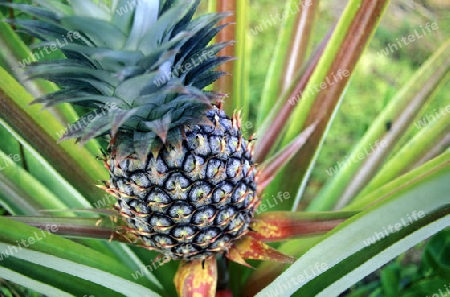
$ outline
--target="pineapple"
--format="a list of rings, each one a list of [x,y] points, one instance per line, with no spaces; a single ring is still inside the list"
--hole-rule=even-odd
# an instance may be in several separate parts
[[[205,259],[228,251],[235,241],[247,233],[258,202],[256,191],[256,170],[252,155],[251,143],[242,136],[238,113],[229,119],[220,106],[223,95],[204,89],[223,74],[213,69],[232,58],[215,55],[229,43],[207,45],[225,25],[216,25],[225,15],[215,13],[193,18],[200,1],[153,0],[139,1],[132,8],[127,0],[112,1],[112,10],[88,0],[72,0],[67,4],[58,1],[34,0],[39,6],[9,5],[35,16],[37,20],[17,21],[28,33],[42,40],[42,45],[55,46],[68,36],[74,36],[60,48],[66,59],[35,62],[27,71],[32,78],[45,78],[59,85],[61,90],[37,99],[33,103],[41,103],[48,107],[60,103],[70,103],[90,108],[90,112],[83,116],[63,135],[62,139],[77,139],[81,144],[95,137],[107,137],[110,145],[104,161],[111,177],[104,188],[118,198],[114,208],[126,219],[127,229],[139,239],[146,248],[158,251],[171,259],[182,260]],[[124,13],[123,7],[128,7],[128,13]]]

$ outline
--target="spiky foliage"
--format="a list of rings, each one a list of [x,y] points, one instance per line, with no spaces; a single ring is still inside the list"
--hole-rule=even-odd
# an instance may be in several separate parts
[[[158,150],[166,140],[174,145],[181,141],[180,127],[192,123],[199,123],[213,102],[221,99],[217,94],[201,90],[223,74],[212,70],[218,65],[230,59],[226,57],[217,57],[216,53],[225,47],[227,43],[208,46],[209,42],[223,26],[214,26],[225,16],[221,14],[210,14],[191,20],[200,1],[137,1],[134,7],[129,1],[117,0],[110,10],[91,1],[72,0],[68,5],[52,1],[38,1],[39,7],[20,5],[12,6],[35,15],[38,20],[17,20],[25,31],[44,41],[41,46],[60,48],[67,58],[35,63],[28,71],[31,78],[45,78],[58,84],[63,89],[33,101],[48,106],[66,102],[93,108],[92,112],[85,115],[68,129],[63,139],[76,138],[83,143],[93,137],[110,134],[114,137],[120,137],[122,145],[116,144],[116,153],[124,157],[135,151],[143,160],[151,150]]]
[[[117,1],[110,10],[89,1],[73,0],[70,5],[37,0],[40,7],[12,5],[36,16],[37,20],[17,21],[26,31],[44,41],[44,46],[59,46],[67,58],[34,63],[28,71],[32,78],[45,78],[58,84],[63,89],[33,101],[48,106],[64,102],[90,107],[91,111],[71,126],[62,139],[75,138],[82,143],[99,136],[110,136],[110,150],[104,161],[110,172],[110,181],[105,183],[105,189],[119,198],[115,208],[126,219],[129,230],[148,248],[160,251],[174,259],[206,258],[217,252],[228,251],[234,241],[247,232],[257,202],[255,177],[256,171],[252,158],[252,149],[241,133],[239,116],[228,118],[221,109],[220,95],[202,90],[223,74],[213,69],[230,58],[215,55],[229,43],[207,45],[224,25],[215,26],[225,14],[211,14],[192,19],[200,1],[137,1],[135,7],[130,7],[130,1]]]

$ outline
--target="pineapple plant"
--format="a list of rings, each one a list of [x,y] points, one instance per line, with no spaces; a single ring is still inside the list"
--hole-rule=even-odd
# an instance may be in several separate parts
[[[67,58],[34,63],[26,70],[31,78],[44,78],[57,84],[61,89],[36,99],[33,103],[40,103],[47,107],[62,103],[70,103],[90,108],[89,112],[73,123],[61,139],[65,140],[74,138],[82,144],[95,137],[108,137],[109,144],[103,160],[110,173],[110,180],[104,182],[104,190],[118,198],[115,208],[126,221],[128,231],[148,249],[157,250],[169,259],[180,260],[205,259],[228,251],[235,241],[249,232],[249,225],[258,204],[256,189],[257,174],[251,144],[242,134],[239,112],[229,118],[222,108],[222,94],[204,89],[225,73],[213,69],[232,58],[215,55],[230,42],[208,44],[225,25],[215,26],[226,14],[215,13],[192,19],[200,1],[155,0],[138,2],[133,13],[128,12],[128,17],[106,12],[101,7],[88,1],[55,7],[52,3],[37,1],[39,8],[27,5],[12,5],[39,18],[24,24],[23,29],[31,35],[38,37],[50,46],[56,46],[62,36],[70,36],[71,43],[60,47]],[[127,5],[124,0],[116,5]]]
[[[1,98],[0,122],[25,148],[24,158],[47,164],[38,154],[52,161],[52,154],[69,163],[55,161],[51,164],[75,185],[59,179],[66,192],[48,183],[24,190],[25,194],[8,188],[11,198],[0,193],[1,202],[13,214],[36,214],[36,209],[80,208],[98,200],[99,196],[86,182],[103,175],[88,152],[97,151],[96,139],[107,140],[107,147],[100,158],[111,176],[98,187],[115,197],[113,208],[81,213],[99,213],[102,218],[64,217],[18,217],[0,218],[8,227],[0,229],[0,249],[35,230],[13,220],[44,228],[50,223],[56,223],[60,234],[119,240],[145,249],[82,240],[83,245],[52,235],[28,247],[19,244],[20,253],[9,256],[0,266],[0,276],[26,285],[53,296],[94,294],[101,296],[173,296],[165,276],[173,273],[175,286],[180,296],[211,296],[234,293],[250,296],[301,294],[305,296],[335,293],[335,285],[350,284],[344,275],[355,274],[364,262],[365,271],[374,271],[373,258],[382,262],[386,252],[392,259],[400,248],[392,246],[410,235],[416,243],[426,236],[419,227],[427,226],[430,234],[443,228],[447,211],[445,199],[433,198],[426,203],[415,198],[413,190],[433,189],[434,198],[449,188],[443,181],[448,175],[448,154],[443,154],[421,167],[389,183],[387,172],[376,180],[381,188],[371,185],[341,212],[300,212],[299,200],[317,152],[349,79],[348,75],[336,77],[340,73],[351,73],[388,1],[351,0],[333,34],[327,35],[307,63],[288,60],[286,64],[297,64],[297,75],[283,77],[283,90],[277,90],[284,60],[276,60],[282,53],[276,50],[268,75],[269,79],[258,112],[257,142],[243,136],[242,122],[248,117],[248,111],[231,114],[230,101],[245,104],[245,60],[231,61],[236,53],[241,58],[245,52],[242,29],[236,28],[237,46],[230,54],[230,22],[245,23],[245,4],[234,7],[223,0],[210,5],[210,9],[237,11],[235,21],[226,12],[193,17],[201,1],[133,1],[116,0],[104,5],[93,0],[52,1],[34,0],[35,5],[9,4],[4,6],[32,15],[33,19],[15,19],[12,25],[42,41],[40,47],[60,48],[62,55],[34,63],[28,67],[25,75],[11,67],[10,71],[36,99],[28,101],[30,97],[2,68]],[[42,106],[64,120],[71,118],[70,107],[58,103],[68,103],[83,107],[86,112],[75,123],[71,122],[61,140],[75,139],[84,146],[77,151],[65,140],[59,146],[79,162],[72,162],[40,131],[34,132],[43,138],[33,138],[33,125],[23,128],[29,118],[14,109],[19,105],[48,135],[51,120],[34,111]],[[349,201],[337,201],[347,183],[354,189],[350,179],[357,166],[367,169],[368,165],[354,162],[334,179],[347,182],[330,184],[309,206],[309,210],[320,211]],[[448,66],[445,53],[446,43],[412,81],[426,80],[431,88],[416,99],[423,102],[442,79]],[[365,236],[421,208],[427,217],[367,247],[363,247]],[[311,27],[301,25],[313,20],[317,6],[306,0],[293,10],[291,1],[287,1],[285,26],[295,24],[307,34]],[[401,113],[409,94],[404,90],[396,101],[399,107],[388,108],[381,121],[390,120],[389,136],[407,126]],[[140,280],[133,271],[145,265],[155,253],[174,262]],[[280,245],[278,251],[265,243],[331,230],[339,224],[336,229],[322,237],[311,237]],[[248,266],[246,259],[275,261],[280,263],[262,263],[254,273],[229,264],[229,260]],[[378,122],[362,142],[369,145],[382,135]],[[294,198],[280,200],[279,179]],[[233,74],[233,85],[227,84],[228,75],[211,89],[210,84],[227,72]],[[35,282],[23,277],[30,274],[23,263],[32,263]],[[288,30],[280,36],[282,46],[296,30]],[[25,78],[44,78],[60,87],[37,80],[28,83]],[[430,128],[428,133],[438,138],[443,130]],[[52,176],[57,176],[46,164],[41,169]],[[291,43],[305,44],[303,39],[296,35]],[[3,34],[10,34],[11,28],[2,23]],[[377,164],[369,166],[372,176],[378,171]],[[417,150],[424,150],[415,142],[407,143]],[[297,256],[301,258],[284,272],[285,264],[292,264]],[[63,197],[59,201],[46,187]],[[34,202],[25,208],[21,199]],[[16,176],[8,171],[6,176],[13,181]],[[379,212],[390,213],[382,221]],[[308,269],[314,276],[304,278]],[[62,200],[66,193],[74,199]],[[114,223],[105,229],[104,221]],[[342,240],[346,240],[346,249],[341,248]],[[407,165],[397,163],[396,170]],[[321,84],[332,81],[325,89]],[[56,281],[50,280],[47,269]],[[29,101],[35,106],[25,107]]]

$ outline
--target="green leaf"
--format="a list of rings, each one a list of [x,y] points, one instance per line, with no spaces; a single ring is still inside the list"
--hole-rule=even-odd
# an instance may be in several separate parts
[[[66,208],[65,204],[55,196],[51,192],[17,164],[16,157],[20,157],[19,155],[9,156],[0,151],[0,181],[3,185],[3,190],[0,194],[0,201],[11,211],[15,214],[39,214],[35,211],[47,208],[48,209],[62,210]],[[25,187],[21,186],[24,184],[28,185]]]
[[[54,84],[47,81],[41,80],[29,81],[26,76],[23,67],[19,67],[21,62],[24,65],[35,61],[33,54],[19,37],[12,29],[10,25],[5,22],[0,22],[0,59],[4,64],[8,66],[7,69],[24,87],[33,97],[37,98],[51,92],[57,91],[58,89]],[[67,126],[78,118],[77,114],[71,106],[66,104],[62,104],[58,106],[47,109],[63,126]],[[99,154],[99,146],[97,142],[93,140],[86,144],[85,148],[93,154]],[[0,14],[0,19],[3,19],[3,15]],[[63,57],[62,52],[59,56]],[[54,7],[58,7],[57,3]]]
[[[400,284],[400,269],[399,265],[390,265],[382,270],[381,273],[380,278],[383,291],[386,297],[396,297],[399,295],[400,291],[399,282]]]
[[[0,216],[0,222],[3,227],[0,231],[0,249],[3,253],[3,257],[18,259],[32,263],[43,269],[50,269],[56,271],[56,275],[62,273],[88,281],[102,286],[126,296],[160,296],[153,291],[144,287],[142,284],[151,287],[155,287],[144,278],[139,278],[133,281],[133,272],[122,264],[111,258],[98,252],[66,239],[53,235],[46,231],[36,229]],[[1,265],[13,270],[17,268],[13,264],[2,260]],[[21,272],[22,274],[28,272],[32,273],[40,270],[31,268]],[[72,277],[67,277],[68,286]],[[47,230],[52,230],[53,226],[51,224]],[[8,257],[5,253],[9,253]]]
[[[59,137],[58,132],[66,129],[47,111],[40,111],[38,106],[29,107],[28,105],[33,99],[10,75],[0,68],[0,75],[2,79],[0,82],[0,88],[3,92],[0,95],[0,118],[16,131],[50,163],[65,178],[71,181],[76,189],[92,203],[96,201],[103,196],[103,192],[95,187],[96,181],[104,179],[108,174],[99,161],[94,158],[85,148],[79,148],[68,142],[62,142],[61,145],[56,144]]]
[[[34,276],[32,277],[28,277],[9,269],[0,266],[0,275],[2,278],[31,289],[37,292],[45,293],[49,296],[68,297],[72,297],[75,295],[69,294],[59,289],[46,284],[36,280]],[[13,295],[8,295],[11,296]]]
[[[428,267],[432,268],[434,273],[439,276],[445,279],[450,279],[450,259],[449,255],[450,251],[450,229],[442,231],[432,238],[427,245],[424,254],[424,260]]]
[[[269,114],[280,94],[279,79],[282,75],[282,70],[285,65],[287,50],[292,38],[292,32],[295,19],[295,14],[287,13],[287,17],[283,19],[282,23],[280,25],[280,31],[275,46],[273,57],[270,62],[267,74],[265,80],[264,88],[262,92],[261,103],[258,109],[256,125],[260,127]],[[299,5],[298,0],[288,0],[286,2],[284,11],[288,13],[290,9]],[[253,27],[252,31],[257,33],[258,29]],[[261,23],[257,24],[261,26]]]
[[[25,206],[22,210],[17,209],[12,213],[18,215],[22,214],[26,215],[35,214],[34,212],[28,213],[26,204],[40,206],[35,210],[48,209],[87,208],[91,206],[88,201],[66,180],[28,143],[13,130],[0,118],[0,130],[4,143],[0,144],[0,148],[4,147],[6,143],[16,140],[18,144],[17,150],[7,152],[15,159],[21,159],[17,161],[10,162],[3,173],[9,180],[9,181],[17,186],[19,193],[24,191],[28,194],[22,195],[19,199],[15,194],[13,199],[10,193],[4,196],[4,202],[11,206],[15,205],[15,199],[25,202],[21,205]],[[21,189],[25,179],[28,186]],[[30,199],[23,200],[26,196]],[[51,193],[47,195],[50,189]]]
[[[449,296],[446,294],[450,294],[450,289],[448,277],[447,279],[434,277],[434,278],[425,279],[416,283],[411,286],[404,292],[398,296],[403,297],[434,297],[439,296],[437,297]]]
[[[308,143],[298,151],[293,159],[277,177],[267,191],[269,197],[278,191],[277,186],[282,183],[287,191],[296,198],[280,204],[277,208],[296,210],[303,195],[313,167],[315,163],[327,132],[337,110],[343,99],[343,94],[353,71],[372,35],[379,21],[379,17],[390,1],[384,0],[371,1],[365,0],[355,0],[349,2],[323,52],[314,71],[304,89],[300,94],[301,98],[290,117],[285,134],[281,134],[281,147],[293,140],[302,130],[318,121],[319,122]],[[291,174],[295,171],[299,172],[295,178]]]
[[[306,253],[268,286],[261,291],[257,296],[261,296],[275,292],[284,285],[282,294],[287,295],[297,291],[296,295],[307,296],[328,296],[338,294],[391,259],[435,233],[450,225],[449,205],[450,198],[447,194],[450,189],[448,181],[450,177],[450,152],[409,173],[406,177],[397,179],[374,193],[369,208],[347,220],[325,236],[323,240]],[[313,267],[318,263],[323,264],[328,268],[320,271],[315,270],[316,277],[308,280],[294,283],[291,279],[305,274],[306,268]],[[395,227],[400,229],[393,232],[385,231]],[[287,249],[287,245],[280,247],[281,252]],[[375,197],[380,201],[374,205]],[[405,184],[405,178],[410,182]],[[377,237],[377,232],[383,235]]]
[[[367,156],[367,153],[374,144],[381,139],[386,132],[386,122],[396,118],[410,103],[412,98],[417,95],[422,88],[424,82],[428,82],[433,79],[437,68],[445,67],[449,67],[450,40],[448,41],[431,57],[427,61],[401,89],[397,93],[379,115],[364,136],[352,150],[349,156],[357,156],[362,155]],[[308,210],[314,211],[327,210],[333,207],[337,200],[355,177],[355,175],[364,162],[359,157],[355,162],[351,162],[339,169],[339,171],[321,190],[318,195],[309,206]],[[394,175],[391,175],[389,171],[382,168],[379,177],[383,179],[383,183],[377,183],[377,187],[381,186],[384,182],[391,180]],[[406,158],[401,158],[396,162],[408,162]],[[376,189],[372,185],[370,189]]]
[[[235,56],[239,58],[234,62],[233,83],[233,98],[236,98],[235,104],[235,108],[241,110],[241,119],[243,123],[247,122],[250,110],[249,85],[249,70],[250,63],[246,56],[248,53],[249,42],[247,38],[248,19],[249,9],[249,0],[241,0],[237,1],[236,10],[236,35]]]

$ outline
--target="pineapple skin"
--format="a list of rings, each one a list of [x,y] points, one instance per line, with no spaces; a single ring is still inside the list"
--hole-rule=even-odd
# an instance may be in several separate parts
[[[123,160],[116,160],[112,155],[109,161],[110,175],[109,192],[115,193],[118,198],[115,208],[125,217],[128,226],[142,241],[145,247],[158,251],[175,260],[203,259],[220,252],[226,252],[232,243],[247,232],[257,203],[256,190],[256,169],[252,157],[251,145],[242,137],[238,119],[229,119],[221,109],[214,107],[205,114],[213,125],[203,124],[185,126],[185,136],[180,146],[164,145],[157,155],[150,153],[144,162],[134,154]]]

